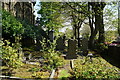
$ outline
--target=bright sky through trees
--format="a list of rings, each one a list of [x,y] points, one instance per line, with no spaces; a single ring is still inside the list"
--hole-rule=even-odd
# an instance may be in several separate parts
[[[113,27],[114,25],[113,26],[111,22],[113,19],[118,19],[118,9],[117,8],[118,8],[118,5],[106,5],[104,9],[104,26],[105,26],[105,32],[106,30],[116,30],[117,28]],[[34,7],[35,13],[34,13],[37,19],[37,17],[40,17],[40,14],[37,14],[37,11],[39,11],[40,10],[40,0],[36,0],[36,3]],[[59,29],[60,32],[65,32],[66,29],[68,28],[72,29],[72,26],[70,26],[70,23],[67,22],[63,24],[68,26],[65,26],[64,28],[61,29]],[[113,12],[112,15],[107,15],[108,12],[107,12],[107,10]],[[83,27],[83,24],[82,27]],[[107,16],[106,15],[107,15]],[[110,24],[111,23],[111,24]],[[69,25],[69,26],[68,25]]]

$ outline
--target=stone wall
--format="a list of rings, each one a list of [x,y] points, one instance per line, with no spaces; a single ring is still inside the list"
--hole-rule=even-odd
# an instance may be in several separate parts
[[[118,61],[120,61],[120,47],[114,46],[109,46],[108,51],[108,56],[109,56]]]
[[[2,7],[3,9],[8,11],[12,13],[16,18],[20,18],[19,19],[28,21],[30,24],[35,24],[35,15],[33,14],[34,12],[33,8],[35,4],[35,2],[16,2],[16,0],[15,0],[11,2],[2,2]]]

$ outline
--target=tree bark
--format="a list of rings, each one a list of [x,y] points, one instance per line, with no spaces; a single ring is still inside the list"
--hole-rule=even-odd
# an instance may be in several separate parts
[[[78,32],[78,47],[80,47],[80,36],[79,38],[80,32],[79,33],[80,27],[77,28]]]
[[[120,0],[118,3],[118,33],[120,37]]]
[[[98,7],[99,10],[98,14],[99,13],[97,17],[98,18],[98,21],[97,23],[99,27],[99,38],[98,38],[98,41],[99,43],[104,43],[105,39],[104,23],[103,23],[103,10],[106,4],[103,2],[100,3],[100,6],[98,5],[97,7]],[[99,8],[100,7],[100,8]]]
[[[92,19],[89,14],[89,23],[91,31],[91,35],[89,39],[89,46],[88,44],[89,49],[94,49],[94,43],[95,41],[94,40],[99,30],[99,38],[98,39],[99,43],[103,43],[105,39],[104,30],[103,17],[103,10],[105,6],[105,3],[101,2],[102,3],[96,2],[90,2],[92,3],[88,3],[88,10],[90,13],[90,4],[92,7],[92,12],[96,14],[94,15],[92,13]],[[94,21],[93,16],[96,16],[95,17],[95,24]],[[95,25],[95,29],[93,26],[93,22]]]

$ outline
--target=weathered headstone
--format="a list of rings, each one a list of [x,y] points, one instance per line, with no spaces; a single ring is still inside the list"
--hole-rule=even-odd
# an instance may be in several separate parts
[[[22,60],[24,55],[21,47],[18,49],[18,55],[21,60]]]
[[[77,58],[76,49],[76,45],[77,41],[72,39],[69,39],[68,42],[68,52],[66,56],[67,59],[76,59]]]
[[[85,38],[83,38],[81,42],[81,49],[83,53],[83,55],[85,55],[86,57],[87,53],[88,45],[88,40]]]
[[[32,58],[32,54],[30,53],[25,52],[24,55],[25,58],[26,56],[26,60],[30,60]]]
[[[27,38],[23,38],[22,41],[22,46],[27,47],[29,47],[34,46],[35,42],[33,41],[35,40],[29,37],[25,37]]]
[[[61,37],[57,39],[56,44],[57,42],[56,49],[59,50],[64,50],[65,48],[65,44],[63,39],[61,38],[63,37]]]
[[[54,39],[54,35],[53,30],[49,32],[49,37],[50,41],[53,41]]]

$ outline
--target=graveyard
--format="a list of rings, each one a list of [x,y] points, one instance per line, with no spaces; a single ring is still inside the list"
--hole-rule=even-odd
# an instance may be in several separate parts
[[[10,80],[8,79],[15,80],[88,80],[94,80],[98,79],[100,80],[104,79],[111,80],[119,80],[120,78],[120,27],[119,20],[116,14],[120,15],[120,10],[117,9],[120,7],[120,2],[109,2],[111,3],[103,2],[63,2],[65,3],[59,2],[38,2],[2,2],[2,10],[1,8],[2,15],[0,15],[2,19],[2,36],[0,42],[0,69],[1,74],[0,75],[0,79],[5,80]],[[37,9],[33,9],[37,7],[35,6],[39,7]]]

